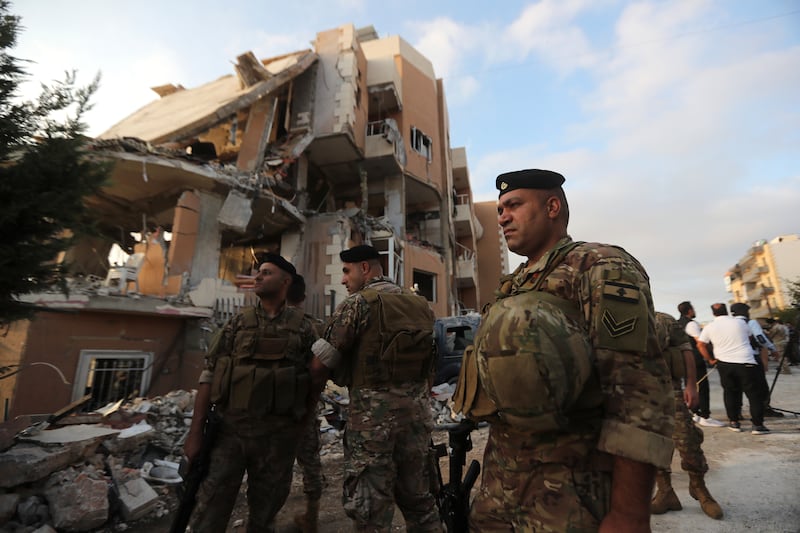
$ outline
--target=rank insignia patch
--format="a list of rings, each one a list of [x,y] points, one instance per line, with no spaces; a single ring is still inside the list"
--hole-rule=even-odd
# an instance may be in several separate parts
[[[618,320],[613,316],[609,310],[605,310],[602,316],[602,322],[610,337],[615,338],[631,333],[635,329],[637,318],[635,317],[622,320]]]

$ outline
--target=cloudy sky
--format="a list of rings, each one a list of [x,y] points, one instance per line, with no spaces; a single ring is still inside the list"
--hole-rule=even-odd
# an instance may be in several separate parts
[[[92,135],[101,132],[157,96],[148,87],[171,83],[192,87],[233,72],[234,57],[248,50],[263,58],[309,47],[317,32],[348,23],[374,26],[380,36],[400,35],[431,60],[437,76],[443,78],[449,103],[452,146],[466,146],[475,200],[495,200],[494,178],[500,172],[522,168],[547,168],[563,172],[572,213],[570,232],[575,239],[619,244],[640,259],[650,274],[656,308],[674,314],[679,301],[692,299],[702,320],[710,319],[709,304],[730,299],[722,278],[756,240],[800,232],[800,0],[657,0],[425,1],[309,0],[294,2],[263,0],[194,1],[15,0],[11,12],[22,16],[23,27],[14,55],[34,61],[28,68],[34,82],[58,79],[66,69],[75,69],[86,84],[99,71],[103,82],[89,120]]]

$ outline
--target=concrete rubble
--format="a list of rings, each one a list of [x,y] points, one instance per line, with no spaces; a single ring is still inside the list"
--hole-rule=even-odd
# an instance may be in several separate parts
[[[0,533],[64,531],[125,531],[128,522],[160,518],[174,511],[176,503],[176,487],[180,481],[177,471],[183,444],[191,422],[195,391],[178,390],[161,397],[135,399],[126,403],[118,402],[92,413],[72,414],[48,425],[34,424],[5,442],[8,447],[0,452]],[[321,455],[341,454],[341,432],[346,423],[343,408],[350,402],[346,390],[329,383],[321,397],[319,412],[322,448]],[[445,384],[433,388],[432,413],[437,424],[452,422],[450,405],[453,387]]]

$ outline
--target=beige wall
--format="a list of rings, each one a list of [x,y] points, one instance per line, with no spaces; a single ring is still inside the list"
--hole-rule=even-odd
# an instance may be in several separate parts
[[[403,89],[403,109],[398,122],[405,143],[407,159],[406,172],[424,183],[433,185],[441,195],[446,185],[444,168],[441,152],[442,140],[440,136],[440,125],[441,115],[438,105],[437,85],[435,80],[427,76],[404,57],[398,55],[396,59],[401,77]],[[429,163],[426,157],[411,148],[411,130],[413,126],[431,138],[433,145],[431,162]]]
[[[448,315],[448,300],[447,295],[449,290],[448,280],[446,275],[445,268],[440,255],[436,252],[411,244],[407,244],[405,248],[404,257],[404,276],[406,288],[411,288],[412,284],[414,269],[433,274],[436,276],[436,301],[430,303],[435,315],[439,317]]]
[[[498,288],[499,277],[508,273],[507,256],[507,250],[497,222],[497,203],[492,201],[474,203],[474,207],[477,219],[484,228],[483,237],[477,241],[477,248],[476,252],[478,268],[479,285],[481,289],[479,296],[479,308],[494,301],[494,291]]]

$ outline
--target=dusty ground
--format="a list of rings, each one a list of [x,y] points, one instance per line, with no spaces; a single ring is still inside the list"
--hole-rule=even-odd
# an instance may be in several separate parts
[[[725,428],[704,428],[705,438],[704,449],[711,468],[706,479],[710,491],[724,509],[725,517],[717,522],[703,514],[698,503],[688,495],[688,477],[681,469],[677,452],[673,461],[673,484],[684,507],[682,511],[652,517],[653,532],[690,531],[694,533],[714,533],[757,532],[800,533],[800,417],[787,411],[784,418],[768,418],[766,424],[772,431],[771,435],[754,436],[749,433],[749,424],[743,426],[747,431],[734,433]],[[323,496],[320,533],[345,533],[353,530],[341,507],[341,448],[335,448],[322,459],[327,485]],[[793,375],[780,375],[773,391],[772,407],[800,413],[800,367],[794,367]],[[296,475],[290,496],[278,518],[280,532],[297,531],[292,524],[292,515],[303,511],[305,505],[300,477]],[[718,372],[712,372],[711,377],[712,416],[721,420],[725,418]],[[138,525],[130,524],[129,532],[166,532],[170,521],[168,516],[159,521]],[[246,510],[242,494],[227,532],[242,532]],[[481,429],[473,433],[474,451],[470,454],[480,460],[488,429]],[[396,531],[404,531],[404,523],[398,511],[394,522]],[[435,443],[446,441],[446,433],[440,432],[433,435]],[[775,373],[771,369],[767,381],[772,384]],[[442,459],[442,470],[447,473],[447,460]]]

